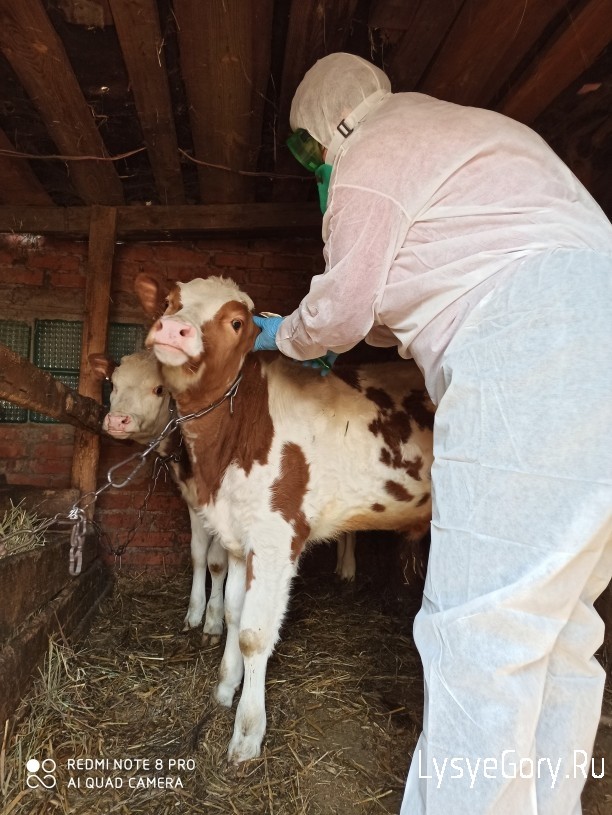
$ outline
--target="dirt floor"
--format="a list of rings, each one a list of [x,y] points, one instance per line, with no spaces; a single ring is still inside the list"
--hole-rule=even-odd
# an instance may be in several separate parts
[[[326,565],[318,574],[311,569],[297,581],[283,637],[269,665],[267,688],[268,727],[262,757],[236,769],[227,765],[225,754],[232,730],[233,713],[210,702],[221,654],[221,647],[201,647],[198,633],[179,634],[189,595],[189,576],[154,582],[120,576],[114,596],[106,601],[88,639],[75,650],[62,643],[51,644],[47,663],[35,690],[23,704],[21,722],[4,735],[0,757],[1,815],[52,815],[56,813],[144,815],[239,813],[262,815],[344,815],[399,812],[406,770],[420,728],[422,701],[420,666],[411,636],[412,618],[419,603],[386,591],[362,573],[354,585],[341,584]],[[612,811],[612,772],[607,768],[603,779],[591,779],[584,795],[584,815],[603,815]],[[609,692],[595,752],[595,772],[600,773],[602,759],[612,764],[612,696]],[[55,785],[48,791],[36,779],[50,776]],[[25,765],[33,757],[42,763],[39,770]],[[150,778],[156,779],[154,788],[143,786]]]

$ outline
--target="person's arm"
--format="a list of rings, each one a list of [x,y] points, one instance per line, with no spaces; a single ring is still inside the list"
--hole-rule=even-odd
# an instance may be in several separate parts
[[[296,359],[306,360],[321,356],[329,350],[339,353],[347,351],[366,336],[374,324],[376,307],[386,283],[390,267],[405,238],[409,224],[407,215],[396,201],[372,191],[341,185],[333,190],[333,212],[329,224],[329,236],[324,251],[326,270],[323,274],[313,277],[309,291],[296,310],[282,321],[276,335],[277,347],[286,355]]]

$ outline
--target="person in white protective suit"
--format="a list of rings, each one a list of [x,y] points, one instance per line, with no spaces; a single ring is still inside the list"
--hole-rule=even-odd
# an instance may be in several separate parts
[[[581,812],[580,794],[589,773],[605,677],[593,655],[603,639],[603,624],[592,605],[612,576],[612,373],[612,226],[594,200],[542,139],[527,127],[494,112],[447,103],[418,93],[392,93],[384,72],[354,55],[337,53],[319,60],[299,84],[291,109],[292,151],[317,174],[322,193],[325,272],[312,278],[310,290],[294,313],[284,318],[262,318],[255,349],[275,348],[300,361],[319,357],[324,365],[363,339],[373,345],[396,345],[401,357],[416,359],[435,404],[431,549],[422,605],[413,627],[424,670],[425,696],[423,731],[411,759],[401,815],[575,815]]]

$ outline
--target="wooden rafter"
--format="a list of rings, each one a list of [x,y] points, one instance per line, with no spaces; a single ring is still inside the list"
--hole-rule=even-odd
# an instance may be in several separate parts
[[[40,0],[17,2],[13,0],[0,0],[0,47],[40,114],[48,131],[62,154],[107,158],[107,154],[89,107],[80,88],[61,41],[50,21]],[[111,161],[68,161],[74,187],[85,203],[119,204],[123,202],[121,182]]]
[[[393,48],[387,68],[394,92],[420,90],[419,82],[456,17],[465,0],[414,0],[415,9],[411,24],[399,41]]]
[[[153,0],[109,0],[119,41],[130,79],[130,83],[155,180],[160,204],[183,204],[185,200],[176,134],[157,6]]]
[[[301,0],[292,0],[285,48],[279,105],[278,122],[276,133],[279,145],[277,156],[276,172],[283,174],[294,174],[299,171],[299,166],[284,145],[286,137],[290,134],[289,118],[291,103],[297,87],[310,67],[320,58],[327,54],[342,50],[348,36],[353,15],[357,4],[357,0],[338,0],[332,4],[305,3]],[[288,201],[303,200],[308,193],[308,187],[301,182],[275,181],[274,199]]]
[[[182,72],[189,103],[190,117],[196,160],[228,167],[230,171],[198,166],[201,202],[226,202],[250,200],[253,196],[254,184],[252,178],[240,174],[236,171],[256,169],[257,149],[260,142],[264,99],[259,84],[269,71],[272,15],[272,0],[246,3],[242,0],[213,0],[203,3],[198,0],[174,0],[174,11],[177,20]]]
[[[507,5],[501,14],[499,0],[486,0],[480,3],[466,2],[455,20],[435,61],[430,68],[419,88],[423,92],[442,99],[462,104],[485,105],[560,10],[566,7],[568,0],[532,0],[526,4],[516,3]]]
[[[25,205],[48,206],[54,203],[38,179],[25,159],[12,157],[0,153],[0,203],[20,203]],[[11,152],[16,150],[4,132],[0,129],[0,150]]]
[[[597,57],[612,40],[612,0],[590,0],[549,46],[540,53],[516,86],[509,93],[500,106],[501,112],[525,123],[533,122],[554,99],[594,63]]]

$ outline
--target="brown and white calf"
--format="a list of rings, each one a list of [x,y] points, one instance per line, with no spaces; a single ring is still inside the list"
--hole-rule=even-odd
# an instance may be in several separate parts
[[[146,445],[159,436],[171,417],[169,391],[163,386],[158,361],[150,350],[122,357],[120,366],[103,354],[92,354],[89,362],[98,378],[111,380],[110,410],[103,421],[103,430],[116,439],[128,439]],[[170,470],[188,506],[191,528],[191,553],[193,572],[191,594],[183,631],[200,626],[206,610],[202,639],[204,643],[217,643],[221,637],[223,626],[223,586],[227,571],[227,553],[216,538],[204,528],[192,500],[192,482],[189,463],[179,433],[175,432],[163,440],[157,451],[161,456],[173,456],[178,452],[176,459],[168,459]],[[211,575],[211,595],[206,603],[206,571],[207,565]]]
[[[409,361],[339,370],[326,377],[277,353],[251,353],[258,330],[252,320],[253,301],[231,281],[213,277],[177,284],[166,294],[153,279],[139,275],[135,286],[147,314],[159,315],[145,341],[159,359],[164,383],[171,391],[181,415],[198,414],[181,425],[193,472],[195,501],[201,521],[216,534],[230,555],[225,597],[227,636],[215,697],[228,708],[242,679],[243,685],[228,756],[237,763],[258,756],[266,727],[265,680],[267,661],[278,638],[299,556],[308,542],[326,539],[347,531],[374,529],[404,530],[418,537],[428,529],[431,517],[430,470],[432,459],[433,406],[425,393],[421,373]]]

